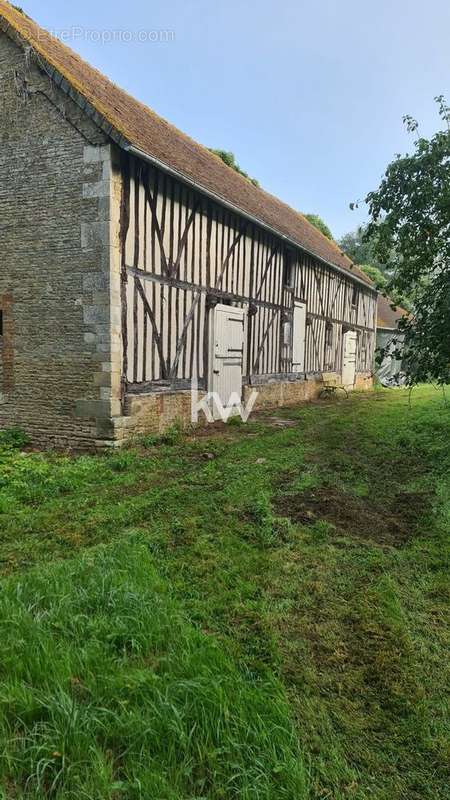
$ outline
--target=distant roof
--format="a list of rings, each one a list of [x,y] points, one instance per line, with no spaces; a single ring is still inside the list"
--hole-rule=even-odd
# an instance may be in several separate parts
[[[309,253],[350,273],[370,286],[372,282],[340,249],[336,243],[328,239],[300,214],[272,195],[255,186],[251,182],[223,163],[221,159],[183,133],[114,84],[65,45],[4,0],[0,0],[0,29],[29,46],[44,60],[56,82],[73,97],[74,92],[90,105],[107,125],[107,130],[122,146],[131,145],[204,189],[249,215],[280,234],[287,237]]]
[[[404,316],[409,317],[410,315],[408,311],[399,306],[395,306],[395,311],[390,305],[394,305],[390,299],[383,296],[380,293],[378,297],[377,318],[377,328],[393,329],[397,328],[399,320]]]

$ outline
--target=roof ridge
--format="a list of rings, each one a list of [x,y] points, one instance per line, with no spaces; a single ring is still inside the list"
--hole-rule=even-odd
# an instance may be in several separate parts
[[[80,55],[5,0],[0,0],[0,22],[3,18],[18,37],[32,47],[36,54],[41,58],[76,90],[124,140],[144,153],[156,159],[188,180],[194,179],[204,191],[212,191],[208,183],[215,182],[214,193],[225,202],[231,203],[244,214],[251,214],[280,235],[291,239],[307,252],[352,274],[371,286],[371,281],[341,250],[336,242],[325,237],[303,214],[261,187],[257,187],[222,161],[217,155],[169,122],[144,103],[122,89],[98,69],[85,62]],[[179,148],[178,160],[182,165],[172,163],[166,152],[162,156],[154,151],[158,149],[157,136],[162,140],[166,137],[170,140],[160,149]],[[212,166],[218,167],[212,181],[205,180],[205,171]],[[195,166],[201,167],[202,176],[198,177],[191,172]],[[287,217],[292,215],[298,219],[298,225],[293,218],[284,225],[283,215]],[[87,73],[88,85],[84,84],[78,73]],[[125,113],[122,107],[125,103],[130,107]],[[249,210],[248,206],[255,206],[257,210]],[[226,181],[224,170],[229,173]],[[206,163],[195,164],[201,160]],[[144,119],[138,119],[142,113]],[[299,230],[293,231],[294,226]]]

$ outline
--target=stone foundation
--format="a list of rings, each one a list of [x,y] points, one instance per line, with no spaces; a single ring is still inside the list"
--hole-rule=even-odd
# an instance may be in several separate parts
[[[165,391],[145,394],[128,395],[125,402],[125,416],[113,418],[108,424],[108,430],[105,429],[105,440],[96,444],[119,446],[134,437],[144,435],[159,435],[175,424],[185,427],[191,425],[191,391]],[[257,410],[296,405],[313,400],[317,398],[323,386],[322,380],[318,377],[306,379],[250,385],[244,386],[244,406],[248,401],[253,390],[259,393],[253,409]],[[356,377],[354,391],[369,391],[373,385],[372,375],[361,374]],[[206,416],[200,411],[198,425],[203,426],[207,424]],[[199,400],[203,397],[199,393]]]
[[[368,373],[366,374],[361,374],[356,376],[355,384],[354,389],[356,391],[368,391],[372,389],[374,384],[374,378],[372,373]]]
[[[244,387],[244,405],[246,404],[252,392],[256,391],[258,394],[254,408],[256,409],[271,408],[293,405],[297,403],[306,402],[317,398],[320,391],[323,387],[323,381],[317,377],[304,380],[298,380],[249,385]]]
[[[159,435],[175,424],[185,427],[191,424],[191,391],[169,391],[130,395],[126,397],[123,416],[112,420],[115,441],[119,444],[134,436],[147,435]],[[200,414],[199,423],[204,419],[204,415]],[[203,397],[199,393],[199,400]]]

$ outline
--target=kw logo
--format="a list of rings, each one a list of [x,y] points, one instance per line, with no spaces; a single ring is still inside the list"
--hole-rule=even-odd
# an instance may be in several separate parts
[[[259,393],[253,389],[245,406],[243,404],[241,398],[237,392],[233,392],[230,396],[227,403],[224,405],[221,398],[217,392],[209,392],[199,399],[198,385],[194,378],[191,384],[191,420],[193,424],[197,423],[199,419],[199,415],[202,411],[209,424],[220,419],[226,423],[230,417],[239,415],[244,422],[247,422],[253,410]]]

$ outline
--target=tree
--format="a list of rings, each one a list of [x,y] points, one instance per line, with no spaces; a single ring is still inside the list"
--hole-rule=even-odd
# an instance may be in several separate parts
[[[338,242],[340,247],[356,265],[360,266],[365,265],[372,265],[382,272],[386,272],[386,265],[382,264],[377,257],[375,252],[376,238],[376,234],[372,234],[371,238],[367,234],[367,226],[361,225],[354,231],[344,235]]]
[[[403,117],[408,131],[416,135],[413,153],[398,157],[388,166],[378,189],[369,193],[366,198],[370,215],[370,221],[365,235],[369,241],[374,237],[374,251],[379,260],[386,265],[390,275],[386,289],[388,294],[395,292],[412,297],[414,316],[401,321],[400,326],[405,335],[404,357],[408,366],[408,380],[410,384],[431,380],[441,384],[450,382],[450,109],[443,97],[435,98],[444,129],[437,131],[430,139],[418,136],[418,123],[410,116]]]
[[[401,294],[394,286],[390,285],[389,278],[386,273],[382,272],[378,267],[366,264],[362,264],[358,267],[374,282],[375,286],[393,305],[398,306],[407,311],[412,312],[412,304],[410,298],[404,294]]]
[[[377,231],[369,237],[367,230],[367,226],[359,226],[355,231],[344,235],[338,243],[341,248],[352,260],[374,283],[377,289],[386,296],[388,291],[389,281],[391,274],[387,265],[381,263],[377,257],[376,252],[376,240],[378,235]],[[411,311],[412,305],[409,297],[397,291],[394,287],[390,286],[390,293],[388,299],[406,310]],[[364,259],[368,259],[366,263]]]
[[[388,283],[388,279],[384,273],[377,267],[367,264],[359,264],[360,269],[373,281],[377,289],[381,290],[385,290]]]
[[[325,235],[328,239],[333,240],[332,233],[327,225],[319,215],[315,214],[308,213],[304,213],[303,216],[313,225]]]
[[[208,148],[211,152],[217,156],[229,167],[233,169],[248,180],[255,186],[259,187],[259,182],[255,178],[251,178],[240,166],[236,161],[236,158],[233,152],[219,149]]]

